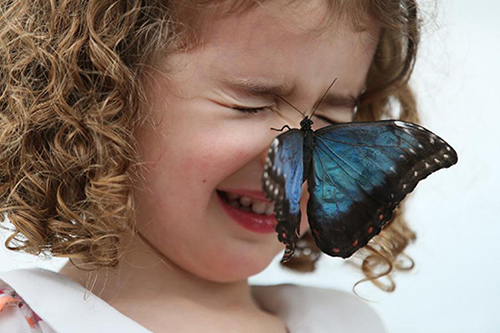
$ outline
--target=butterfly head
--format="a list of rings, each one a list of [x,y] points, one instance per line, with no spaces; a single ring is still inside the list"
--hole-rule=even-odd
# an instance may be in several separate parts
[[[301,130],[311,130],[311,125],[312,127],[313,121],[307,116],[305,116],[300,123]]]

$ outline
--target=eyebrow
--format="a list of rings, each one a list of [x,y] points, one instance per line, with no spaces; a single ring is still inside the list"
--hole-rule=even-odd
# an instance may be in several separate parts
[[[259,96],[270,96],[275,94],[278,95],[289,95],[295,88],[290,85],[286,84],[272,84],[250,79],[233,79],[223,78],[218,81],[230,88],[234,89],[247,94]]]
[[[295,87],[286,83],[282,84],[272,84],[250,79],[234,79],[222,78],[218,81],[228,87],[241,93],[248,95],[268,97],[275,95],[281,96],[279,97],[290,95],[295,89]],[[320,106],[324,105],[337,106],[344,106],[355,107],[360,97],[352,94],[342,94],[331,90],[322,101]],[[311,108],[312,109],[319,102],[319,98]]]
[[[332,93],[327,94],[321,103],[321,105],[326,104],[330,105],[331,106],[344,106],[355,107],[357,104],[361,96],[361,93],[359,96],[355,96],[350,94],[346,95],[334,92],[330,92]]]

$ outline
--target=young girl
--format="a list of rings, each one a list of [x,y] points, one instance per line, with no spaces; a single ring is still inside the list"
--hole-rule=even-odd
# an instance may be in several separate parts
[[[416,4],[411,0],[330,1],[146,0],[91,0],[87,1],[1,0],[0,42],[1,81],[0,112],[0,209],[14,227],[5,243],[8,249],[71,258],[59,273],[38,269],[9,271],[1,274],[0,332],[50,332],[282,332],[385,331],[375,312],[357,297],[336,291],[289,285],[250,287],[247,278],[262,271],[283,248],[270,222],[273,208],[263,195],[260,181],[267,151],[277,133],[269,128],[297,127],[302,117],[277,95],[302,110],[312,110],[332,81],[338,79],[313,117],[315,129],[334,123],[390,117],[418,122],[415,104],[408,82],[415,58],[418,40]],[[363,273],[380,287],[390,291],[395,285],[383,286],[375,278],[389,274],[408,242],[415,237],[397,211],[394,220],[361,251]],[[307,193],[303,190],[301,239],[289,268],[311,272],[319,254],[308,231],[306,211]]]

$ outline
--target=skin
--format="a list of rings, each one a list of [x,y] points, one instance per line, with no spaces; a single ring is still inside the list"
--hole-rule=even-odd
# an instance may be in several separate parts
[[[219,332],[221,327],[228,331],[249,332],[285,332],[284,323],[276,316],[261,309],[252,296],[247,278],[262,271],[283,248],[275,233],[261,234],[246,230],[224,213],[216,199],[216,189],[241,189],[261,191],[261,177],[267,151],[272,140],[279,132],[269,130],[287,125],[297,128],[302,116],[274,95],[259,96],[246,93],[220,81],[227,80],[242,82],[257,81],[275,85],[286,84],[291,88],[280,95],[302,111],[310,113],[334,78],[339,79],[329,92],[354,99],[361,93],[377,43],[378,29],[374,26],[362,32],[353,31],[345,22],[337,22],[325,29],[318,30],[322,18],[326,18],[326,8],[321,1],[299,2],[286,6],[277,1],[271,1],[262,7],[256,7],[240,15],[233,14],[216,20],[203,32],[200,44],[191,50],[164,57],[157,65],[169,69],[168,75],[153,71],[146,79],[148,98],[143,110],[150,113],[152,119],[136,131],[146,166],[141,191],[137,192],[137,228],[142,238],[135,238],[116,269],[96,271],[97,280],[94,290],[101,291],[100,297],[126,315],[154,332],[196,331]],[[317,114],[339,122],[351,120],[353,103],[337,103],[331,99],[322,103]],[[89,276],[68,264],[60,272],[83,284]],[[307,229],[306,204],[308,196],[305,191],[301,201],[302,233]],[[249,108],[270,107],[255,114],[249,114],[233,109],[234,106]],[[313,118],[316,128],[330,124],[318,118]]]

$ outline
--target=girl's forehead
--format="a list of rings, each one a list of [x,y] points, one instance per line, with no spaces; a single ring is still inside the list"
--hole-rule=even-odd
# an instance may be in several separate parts
[[[329,20],[328,6],[310,5],[311,1],[297,2],[292,10],[285,10],[291,6],[280,4],[282,1],[269,1],[267,6],[260,6],[252,9],[242,14],[228,16],[215,21],[205,31],[199,45],[202,50],[205,46],[212,50],[217,58],[221,57],[234,61],[236,56],[243,62],[264,61],[274,63],[276,57],[287,57],[292,53],[301,54],[305,57],[315,52],[320,48],[328,47],[339,52],[353,52],[358,48],[365,48],[367,52],[377,43],[379,30],[375,25],[363,31],[357,31],[345,20]],[[299,11],[301,4],[303,5],[303,10]],[[290,67],[297,64],[289,63]],[[279,6],[284,7],[281,11]]]
[[[191,15],[187,11],[182,16],[191,16],[191,21],[195,26],[191,32],[195,34],[196,45],[202,44],[208,40],[215,40],[218,35],[228,30],[233,34],[234,38],[242,37],[242,31],[246,28],[254,29],[254,34],[267,34],[259,28],[272,26],[275,30],[280,28],[298,36],[305,34],[315,34],[319,36],[333,32],[331,27],[337,34],[354,29],[358,31],[363,30],[373,30],[374,23],[368,14],[366,3],[363,7],[357,1],[353,0],[347,5],[325,0],[269,0],[265,1],[247,1],[254,6],[244,6],[242,11],[226,12],[223,5],[219,12],[198,13]],[[221,1],[226,4],[239,1]]]

